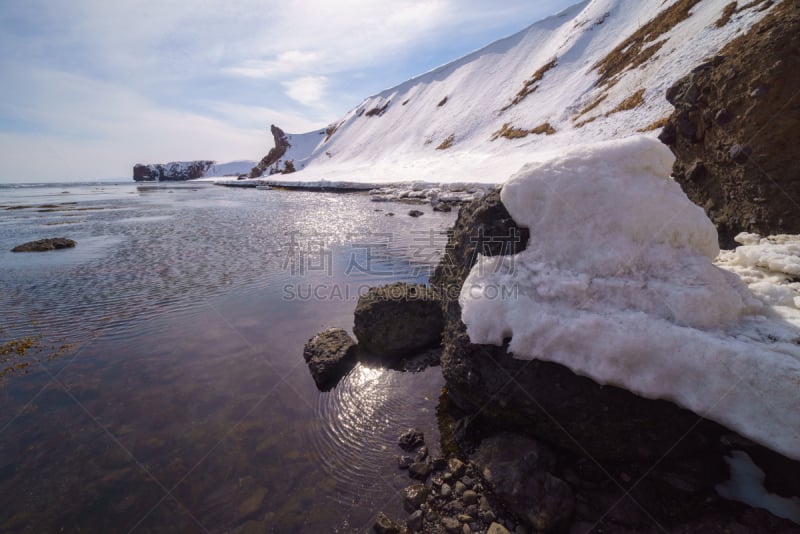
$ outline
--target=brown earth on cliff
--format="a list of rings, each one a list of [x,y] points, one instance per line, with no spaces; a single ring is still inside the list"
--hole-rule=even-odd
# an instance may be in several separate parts
[[[800,3],[786,0],[772,8],[771,12],[748,32],[725,46],[718,56],[700,66],[669,89],[666,97],[676,108],[660,137],[677,155],[673,174],[691,200],[703,207],[718,229],[721,247],[730,248],[735,244],[733,238],[742,231],[762,234],[800,233],[800,107]]]

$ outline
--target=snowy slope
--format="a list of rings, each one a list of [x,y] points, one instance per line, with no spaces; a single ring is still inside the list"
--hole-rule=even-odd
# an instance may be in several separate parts
[[[734,15],[725,25],[716,25],[728,0],[590,0],[575,5],[516,34],[367,99],[325,130],[290,136],[292,145],[281,160],[291,161],[299,173],[274,177],[292,182],[339,181],[379,183],[416,181],[500,183],[528,161],[547,158],[569,146],[628,136],[643,130],[658,134],[657,122],[673,110],[663,97],[667,88],[765,15],[767,4],[759,3]]]
[[[225,177],[236,176],[249,173],[251,169],[255,166],[256,162],[248,160],[241,160],[225,163],[215,163],[204,173],[204,177]]]

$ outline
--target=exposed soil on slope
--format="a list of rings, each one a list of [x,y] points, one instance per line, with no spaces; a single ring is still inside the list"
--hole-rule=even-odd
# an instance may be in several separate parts
[[[800,156],[797,151],[800,141],[800,3],[785,0],[776,6],[751,31],[728,44],[717,57],[697,68],[667,91],[667,98],[676,108],[660,137],[678,156],[673,174],[691,200],[704,208],[718,229],[721,247],[731,247],[737,234],[744,231],[762,234],[800,233]]]

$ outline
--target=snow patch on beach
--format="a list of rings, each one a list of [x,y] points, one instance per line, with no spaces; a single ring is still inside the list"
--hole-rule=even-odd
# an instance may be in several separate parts
[[[529,247],[518,255],[480,258],[463,285],[460,300],[463,318],[472,343],[500,344],[511,337],[509,349],[516,358],[554,361],[601,383],[619,386],[645,397],[668,399],[793,458],[800,459],[800,342],[800,315],[797,286],[789,279],[797,265],[797,242],[788,237],[775,243],[748,236],[746,248],[721,255],[720,268],[713,263],[719,252],[716,230],[701,208],[691,203],[670,175],[674,157],[667,147],[648,137],[640,136],[581,147],[545,162],[527,165],[505,184],[500,198],[517,223],[530,229]],[[515,288],[515,298],[497,298],[499,287]]]

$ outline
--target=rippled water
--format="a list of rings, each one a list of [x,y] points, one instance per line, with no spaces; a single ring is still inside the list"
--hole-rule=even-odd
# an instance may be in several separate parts
[[[60,358],[32,360],[31,373],[8,378],[0,389],[0,531],[229,531],[243,526],[270,532],[365,532],[378,509],[401,516],[399,492],[410,480],[395,468],[396,436],[410,425],[422,428],[436,447],[435,403],[443,383],[438,368],[414,374],[357,366],[331,393],[318,393],[301,356],[304,342],[326,325],[350,328],[358,292],[373,284],[424,280],[442,252],[454,215],[430,212],[417,219],[406,216],[409,205],[371,203],[367,196],[227,189],[208,185],[85,184],[10,189],[0,186],[0,341],[40,334],[45,342],[73,344]],[[11,254],[10,248],[28,240],[55,236],[76,239],[77,248],[38,254]]]

